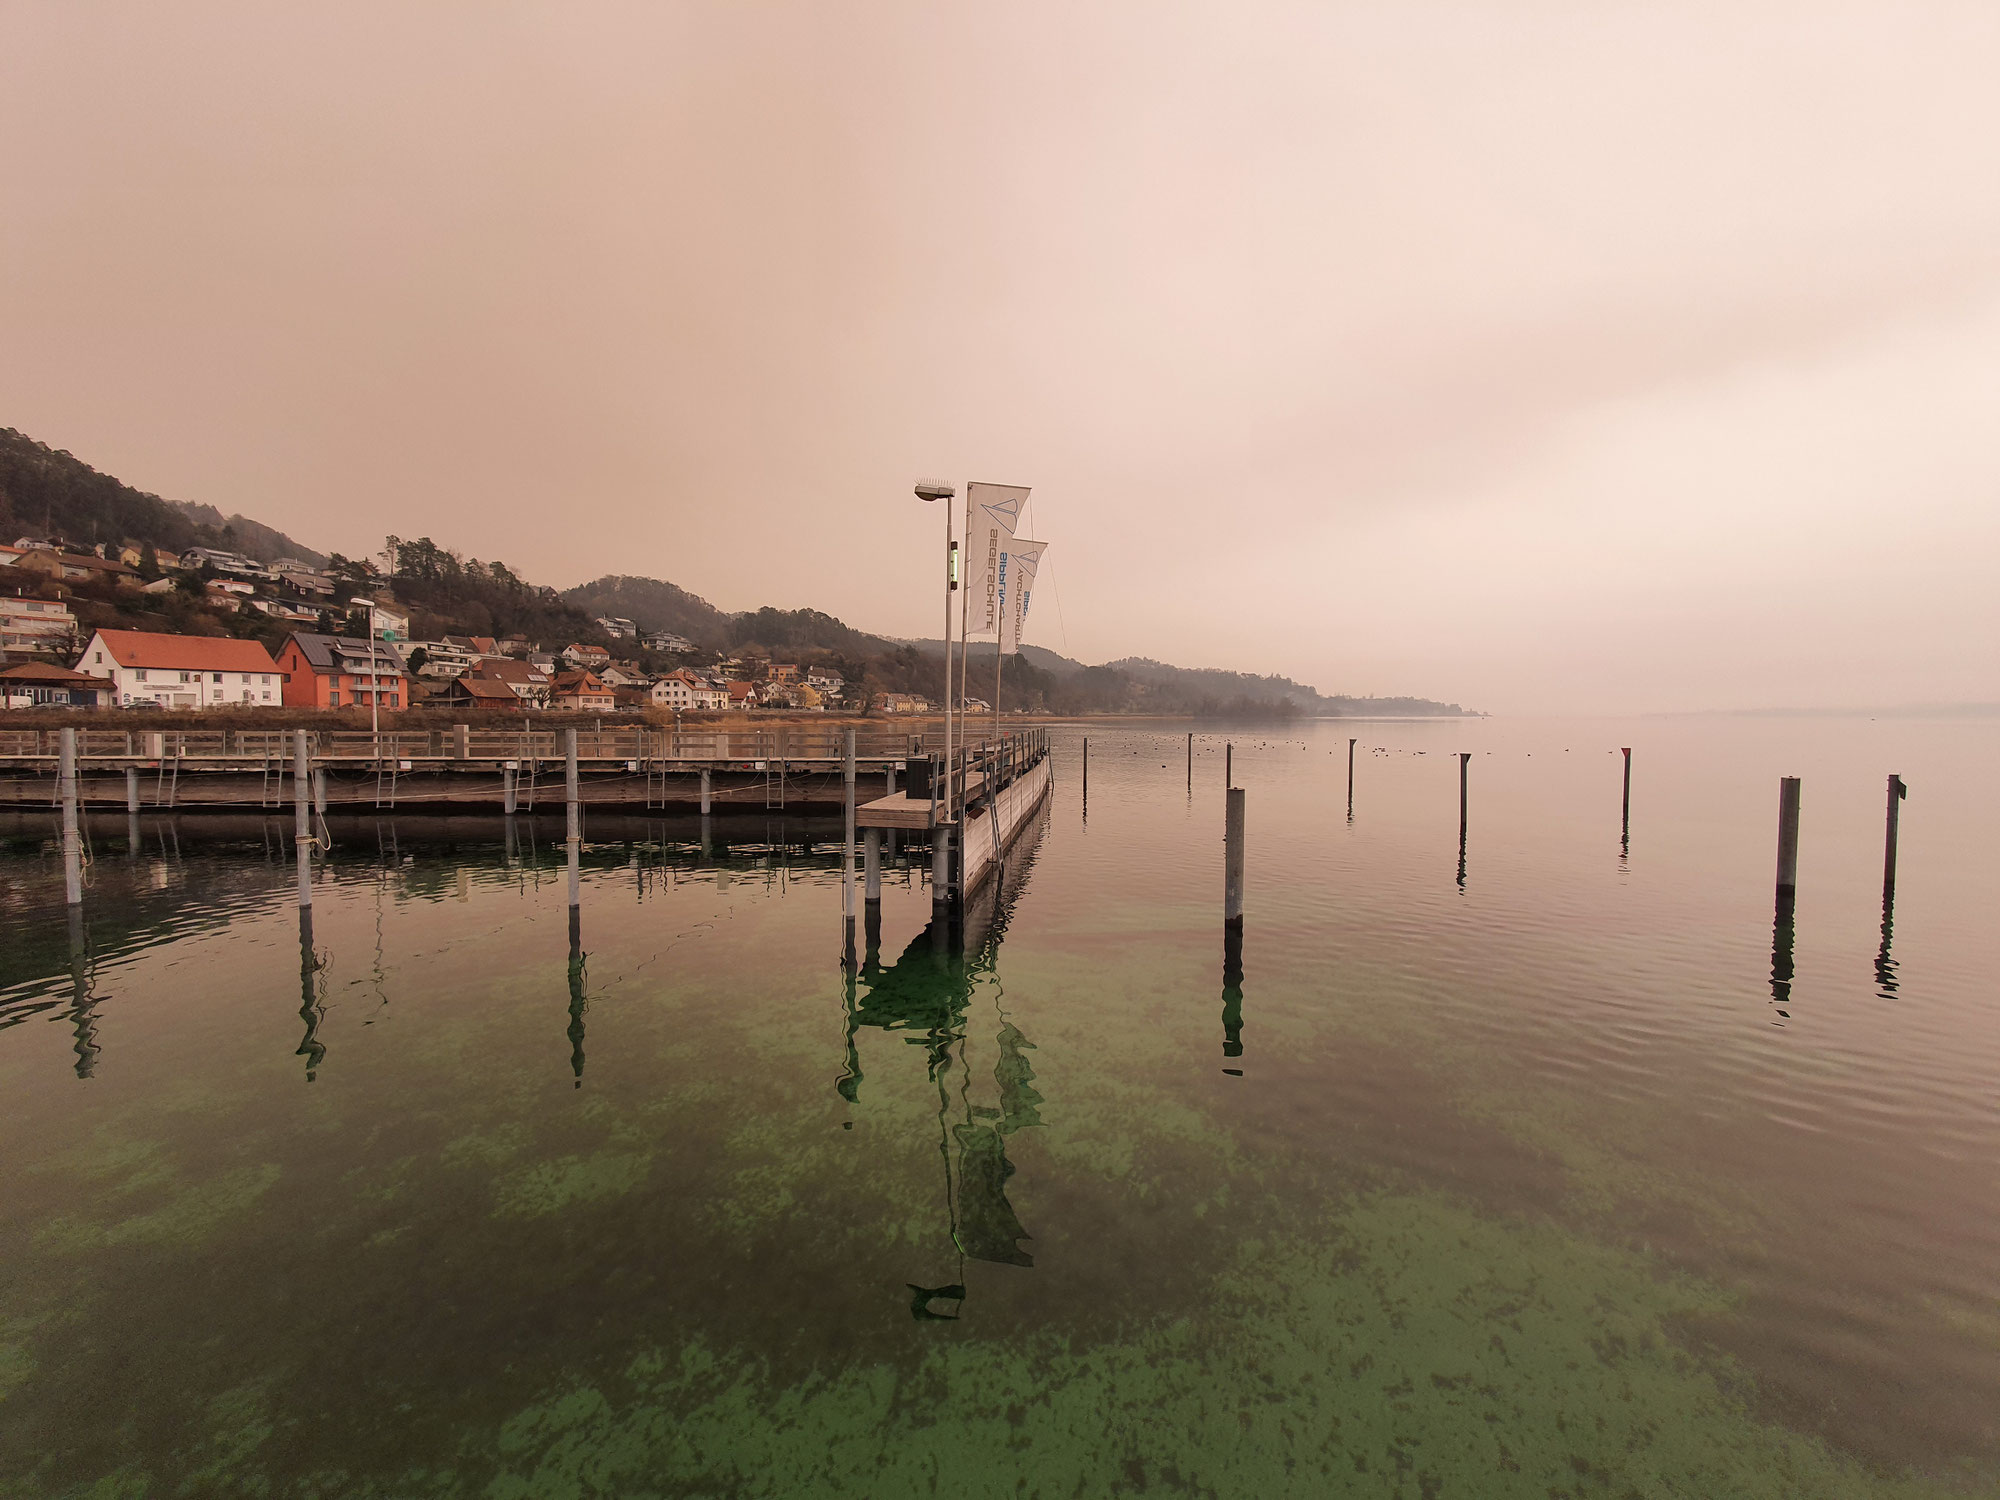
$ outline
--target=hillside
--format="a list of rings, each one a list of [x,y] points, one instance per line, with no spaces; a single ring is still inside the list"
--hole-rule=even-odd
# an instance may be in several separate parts
[[[575,641],[609,645],[658,667],[669,661],[610,640],[594,623],[596,616],[627,617],[644,631],[670,631],[696,642],[702,661],[729,654],[827,665],[869,692],[943,693],[940,642],[899,641],[862,630],[811,608],[726,612],[671,581],[612,574],[562,592],[529,582],[503,563],[469,558],[427,539],[386,539],[396,571],[378,576],[372,564],[321,553],[269,526],[200,502],[164,501],[11,429],[0,429],[0,537],[57,537],[80,547],[128,542],[157,549],[165,561],[197,544],[225,548],[268,562],[285,555],[326,567],[352,589],[386,584],[412,612],[412,636],[521,634],[553,650]],[[1177,667],[1137,656],[1094,666],[1031,645],[1005,667],[1002,706],[1061,714],[1134,712],[1197,717],[1261,718],[1332,714],[1457,715],[1459,706],[1409,698],[1367,699],[1331,697],[1284,677]],[[172,596],[140,600],[106,585],[79,590],[79,616],[88,624],[114,624],[197,633],[253,635],[274,645],[292,627],[261,615],[237,615],[207,607],[200,579],[189,576]],[[992,691],[993,646],[972,646],[972,693],[982,698]]]
[[[325,567],[329,557],[298,542],[282,532],[240,514],[224,517],[215,506],[195,502],[177,501],[171,503],[189,517],[218,535],[233,538],[229,548],[267,564],[282,558],[298,559],[317,567]]]

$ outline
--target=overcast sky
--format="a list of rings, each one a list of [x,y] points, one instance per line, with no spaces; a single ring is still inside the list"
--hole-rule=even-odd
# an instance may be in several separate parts
[[[1502,712],[1896,703],[2000,698],[2000,5],[1710,3],[909,4],[175,5],[0,4],[0,420],[154,492],[251,514],[325,550],[376,551],[384,534],[421,535],[564,586],[610,571],[667,577],[726,608],[811,604],[889,634],[937,633],[942,518],[909,495],[921,474],[1034,486],[1033,530],[1052,541],[1029,638],[1091,661],[1129,654],[1292,674],[1330,692],[1418,693]]]

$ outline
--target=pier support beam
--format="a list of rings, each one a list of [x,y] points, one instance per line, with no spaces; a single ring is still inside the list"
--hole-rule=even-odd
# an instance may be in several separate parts
[[[469,745],[470,725],[458,724],[452,727],[453,743],[453,755],[455,759],[462,761],[470,758]]]
[[[1781,783],[1776,880],[1777,895],[1781,902],[1788,902],[1796,896],[1799,816],[1801,801],[1801,780],[1796,777],[1783,777]]]
[[[60,730],[59,755],[59,794],[62,810],[61,834],[66,903],[72,909],[80,907],[82,901],[81,856],[78,816],[78,774],[76,729],[65,727]]]
[[[311,860],[312,842],[310,796],[309,737],[306,730],[295,731],[294,742],[293,771],[295,810],[295,843],[297,866],[298,905],[302,913],[309,913],[312,902],[311,881]]]

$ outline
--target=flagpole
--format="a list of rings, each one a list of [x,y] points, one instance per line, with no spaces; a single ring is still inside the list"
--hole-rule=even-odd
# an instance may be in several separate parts
[[[961,612],[959,638],[960,659],[959,682],[959,714],[961,731],[963,734],[965,685],[969,669],[969,649],[967,624],[969,619],[969,589],[962,589],[961,594]],[[965,532],[968,553],[971,546],[972,530],[972,486],[969,482],[966,487],[967,522]]]

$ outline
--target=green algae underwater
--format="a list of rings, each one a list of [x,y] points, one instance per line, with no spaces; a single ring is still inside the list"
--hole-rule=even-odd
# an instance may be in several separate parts
[[[1088,822],[1072,772],[994,890],[938,925],[918,866],[898,865],[858,973],[841,970],[830,834],[803,821],[719,831],[598,823],[586,852],[581,945],[571,954],[560,864],[545,845],[347,831],[317,889],[312,944],[302,949],[282,858],[181,828],[182,858],[98,851],[87,965],[7,950],[0,1051],[7,1189],[0,1230],[0,1496],[1286,1495],[1923,1496],[1992,1493],[2000,1317],[1985,1259],[1889,1293],[1855,1267],[1933,1248],[1829,1240],[1829,1162],[1883,1159],[1879,1135],[1779,1144],[1729,1025],[1736,1003],[1770,1030],[1769,954],[1710,914],[1682,871],[1640,912],[1588,893],[1562,842],[1521,861],[1515,888],[1559,913],[1541,927],[1508,900],[1470,921],[1449,864],[1410,874],[1396,852],[1429,825],[1392,803],[1345,857],[1384,876],[1334,921],[1318,897],[1362,888],[1337,867],[1302,893],[1265,889],[1236,960],[1219,932],[1219,807],[1098,728]],[[1603,1064],[1573,1019],[1611,971],[1671,1021],[1646,1036],[1647,1074]],[[1,868],[11,909],[50,914],[46,846],[17,839]],[[1299,785],[1301,747],[1236,744],[1251,800]],[[1837,1105],[1852,1058],[1831,1046],[1783,1060]],[[1976,1111],[1925,1135],[1974,1154]],[[1421,728],[1380,729],[1412,739],[1403,773],[1422,794]],[[1736,959],[1752,965],[1744,985],[1688,987]],[[1929,1196],[1904,1217],[1955,1223]],[[1893,1153],[1881,1169],[1940,1190]],[[1290,834],[1252,820],[1281,859]]]

